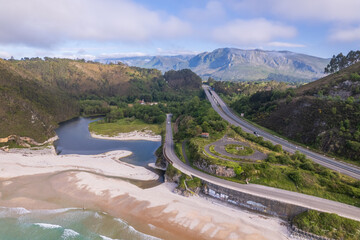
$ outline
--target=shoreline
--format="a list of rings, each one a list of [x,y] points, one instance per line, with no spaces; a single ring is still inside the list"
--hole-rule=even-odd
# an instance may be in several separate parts
[[[90,132],[91,137],[99,139],[114,140],[124,141],[129,140],[140,140],[153,141],[157,141],[155,142],[161,141],[161,136],[159,135],[155,135],[148,132],[134,131],[133,132],[123,133],[118,133],[117,135],[113,136],[104,135],[93,133],[95,132]]]
[[[3,194],[0,198],[0,206],[9,207],[22,207],[30,210],[72,208],[77,208],[107,213],[126,222],[138,231],[158,238],[175,240],[188,239],[239,239],[254,240],[291,239],[285,221],[272,217],[264,216],[243,210],[230,207],[196,196],[186,197],[173,193],[176,183],[165,183],[149,189],[141,189],[126,181],[100,176],[85,172],[67,172],[55,174],[43,174],[0,180],[0,190]]]
[[[75,207],[108,213],[112,216],[124,220],[137,230],[156,237],[175,240],[186,239],[243,239],[250,240],[291,239],[285,222],[279,218],[265,216],[240,209],[233,208],[198,196],[184,197],[173,192],[177,184],[166,182],[151,188],[143,189],[127,181],[109,176],[98,174],[100,171],[138,179],[151,179],[154,173],[142,167],[122,163],[113,159],[119,157],[121,153],[117,151],[92,156],[82,155],[56,155],[52,147],[41,150],[19,149],[15,150],[11,149],[10,153],[0,152],[0,206],[7,207],[23,207],[27,209],[55,209]],[[132,152],[121,151],[124,156]],[[69,162],[77,165],[69,166]],[[60,172],[54,170],[68,170]]]

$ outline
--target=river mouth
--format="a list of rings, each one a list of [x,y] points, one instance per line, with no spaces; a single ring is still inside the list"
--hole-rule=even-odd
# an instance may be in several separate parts
[[[144,181],[129,179],[122,179],[142,188],[149,188],[157,186],[164,181],[164,171],[152,168],[147,165],[150,163],[155,163],[156,159],[155,152],[160,146],[161,142],[148,141],[142,140],[111,140],[92,138],[88,126],[92,122],[102,119],[98,117],[80,117],[61,123],[56,132],[59,138],[54,144],[57,154],[60,155],[76,154],[83,155],[94,155],[117,150],[124,150],[131,151],[132,155],[120,159],[120,161],[135,165],[144,167],[159,175],[159,179],[152,181]]]
[[[94,155],[116,150],[123,150],[132,151],[132,155],[121,159],[121,161],[140,166],[146,166],[150,163],[154,163],[156,159],[155,153],[156,149],[160,147],[161,142],[148,141],[142,140],[123,140],[125,141],[99,139],[91,137],[88,127],[89,123],[99,120],[99,118],[88,118],[80,117],[63,123],[62,122],[56,132],[59,138],[54,144],[56,150],[59,155],[75,154],[86,155]]]

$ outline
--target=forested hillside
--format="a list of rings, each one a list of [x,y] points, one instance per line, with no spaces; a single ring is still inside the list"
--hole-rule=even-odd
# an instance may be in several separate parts
[[[360,62],[333,74],[311,83],[307,84],[295,89],[267,89],[256,93],[246,94],[241,93],[232,99],[231,107],[239,113],[244,113],[245,117],[279,133],[289,138],[313,147],[322,151],[353,161],[360,163],[360,80]]]
[[[54,135],[54,130],[59,122],[67,120],[80,114],[105,114],[110,112],[110,106],[133,102],[137,99],[143,99],[147,102],[158,101],[179,101],[190,96],[199,94],[202,80],[190,70],[174,71],[164,77],[159,70],[151,69],[144,69],[136,67],[129,67],[123,64],[111,64],[107,65],[81,60],[57,59],[45,58],[45,60],[38,58],[31,59],[15,60],[0,60],[0,137],[6,137],[12,134],[31,137],[38,141],[42,141]]]

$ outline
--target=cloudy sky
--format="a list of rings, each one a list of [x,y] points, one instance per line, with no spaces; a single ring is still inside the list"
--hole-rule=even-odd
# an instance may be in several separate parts
[[[81,58],[92,59],[102,57],[187,54],[213,50],[217,48],[232,47],[245,49],[288,50],[323,57],[330,57],[334,54],[360,49],[360,0],[224,0],[220,1],[190,0],[32,0],[0,0],[0,57],[7,58],[14,56],[15,58],[39,56]]]

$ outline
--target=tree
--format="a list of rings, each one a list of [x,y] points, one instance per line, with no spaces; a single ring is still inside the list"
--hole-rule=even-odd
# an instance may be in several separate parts
[[[345,56],[341,53],[339,53],[336,57],[334,54],[328,65],[325,67],[324,72],[325,73],[332,73],[336,72],[353,64],[360,61],[360,51],[351,51],[346,55],[348,56]]]

